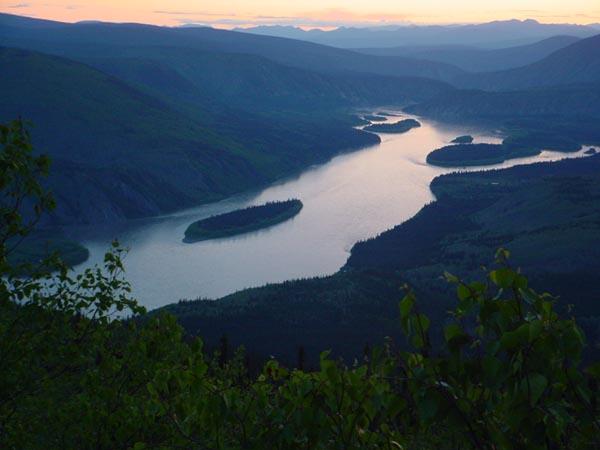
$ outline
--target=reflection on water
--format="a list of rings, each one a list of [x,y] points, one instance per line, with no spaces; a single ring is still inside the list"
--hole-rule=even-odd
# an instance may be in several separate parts
[[[450,170],[425,165],[426,154],[462,134],[472,134],[477,142],[498,142],[498,138],[482,135],[475,130],[423,122],[422,127],[401,135],[382,135],[382,144],[337,157],[327,164],[309,169],[296,178],[276,184],[258,193],[241,195],[225,201],[188,210],[164,217],[135,222],[108,229],[79,229],[73,231],[91,251],[91,259],[85,266],[99,262],[111,239],[117,238],[131,250],[126,259],[127,278],[131,281],[135,295],[143,305],[150,309],[183,299],[216,298],[244,288],[292,279],[332,274],[344,264],[354,243],[376,235],[410,218],[424,205],[434,199],[428,187],[434,177]],[[297,197],[305,204],[301,213],[291,220],[271,228],[232,238],[188,244],[182,242],[185,229],[192,221],[238,208],[273,200],[282,200]],[[566,155],[553,152],[546,152],[538,157],[512,161],[495,167],[505,167],[519,163],[558,159]]]

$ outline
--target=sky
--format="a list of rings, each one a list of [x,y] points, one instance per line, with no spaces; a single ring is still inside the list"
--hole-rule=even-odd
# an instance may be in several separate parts
[[[280,24],[299,26],[305,28],[331,28],[339,26],[371,26],[412,23],[417,24],[478,23],[495,20],[522,19],[532,18],[545,23],[576,23],[581,24],[600,23],[600,0],[461,0],[240,0],[222,0],[218,1],[198,0],[0,0],[0,12],[71,22],[86,20],[98,20],[118,22],[136,22],[175,26],[193,23],[225,28]]]

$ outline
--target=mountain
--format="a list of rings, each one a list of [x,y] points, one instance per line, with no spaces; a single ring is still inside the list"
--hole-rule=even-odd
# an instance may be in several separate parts
[[[509,69],[524,66],[540,60],[554,52],[578,41],[579,38],[572,36],[555,36],[532,44],[498,49],[484,49],[475,47],[442,45],[430,47],[404,47],[355,49],[356,51],[368,54],[384,56],[402,56],[441,62],[455,65],[466,71],[473,72],[488,72]]]
[[[500,48],[519,45],[531,44],[544,39],[560,35],[576,36],[581,38],[590,36],[597,33],[597,29],[591,26],[564,24],[542,24],[534,20],[521,20],[497,21],[479,24],[439,26],[441,25],[421,26],[414,25],[353,28],[342,27],[329,31],[304,31],[298,28],[288,27],[260,27],[244,29],[246,33],[294,38],[341,48],[386,48],[402,46],[438,46],[442,43],[446,45],[471,46],[475,43],[482,48]]]
[[[554,52],[542,60],[520,68],[503,71],[481,74],[469,74],[461,75],[455,80],[455,84],[464,87],[492,90],[506,90],[523,89],[582,83],[596,82],[600,81],[600,34],[581,40]]]
[[[239,32],[243,32],[260,35],[286,38],[291,39],[310,41],[317,40],[319,36],[322,36],[327,32],[319,29],[304,30],[298,27],[277,25],[262,25],[248,28],[234,28],[233,31]]]
[[[128,47],[169,47],[193,49],[208,52],[246,54],[264,57],[282,65],[329,74],[343,74],[354,73],[401,77],[423,77],[441,80],[450,80],[463,72],[457,67],[447,64],[402,57],[385,57],[361,54],[302,41],[206,28],[172,28],[134,24],[89,23],[70,24],[43,28],[23,26],[21,17],[3,15],[0,25],[0,37],[5,46],[26,48],[76,59],[109,54],[118,55]],[[10,17],[16,17],[13,23]]]
[[[160,96],[177,107],[206,104],[208,98],[215,107],[223,106],[261,112],[286,111],[308,111],[312,114],[324,115],[336,108],[370,104],[399,104],[430,99],[439,94],[452,90],[451,86],[433,80],[361,74],[324,74],[282,65],[260,56],[230,53],[217,53],[185,48],[173,48],[137,47],[122,49],[117,57],[109,54],[77,58],[90,65],[130,83],[150,90],[153,95]]]
[[[233,193],[271,181],[315,162],[324,160],[340,151],[376,143],[377,136],[355,130],[341,116],[313,119],[300,115],[288,115],[284,121],[221,108],[213,112],[210,103],[196,105],[193,114],[188,114],[111,76],[83,64],[62,58],[19,49],[1,48],[0,64],[3,68],[2,99],[0,106],[0,120],[5,121],[21,116],[33,123],[32,136],[36,148],[50,155],[55,163],[50,183],[61,206],[55,219],[61,222],[95,222],[152,215],[222,198]]]

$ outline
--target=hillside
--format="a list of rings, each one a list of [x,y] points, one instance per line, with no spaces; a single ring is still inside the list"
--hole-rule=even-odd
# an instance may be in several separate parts
[[[210,52],[247,54],[260,56],[284,65],[324,73],[348,74],[348,72],[399,77],[423,77],[441,80],[449,80],[459,75],[462,71],[453,65],[401,57],[382,57],[363,54],[302,41],[206,28],[171,28],[133,24],[86,23],[40,28],[23,25],[23,17],[3,15],[3,19],[0,23],[0,35],[5,45],[26,48],[75,58],[92,57],[116,47],[121,50],[125,47],[178,47]]]
[[[600,82],[593,83],[504,92],[490,92],[479,90],[461,90],[449,91],[429,100],[411,106],[406,109],[412,113],[453,121],[462,119],[497,120],[516,119],[526,117],[600,117]]]
[[[544,58],[554,52],[578,41],[579,38],[572,36],[554,36],[532,44],[496,49],[489,49],[459,45],[419,46],[412,47],[408,46],[385,48],[361,48],[355,50],[363,53],[384,56],[401,56],[441,62],[454,65],[468,72],[486,72],[510,69],[528,65]]]
[[[343,150],[376,143],[376,136],[353,130],[346,121],[333,118],[321,123],[294,116],[286,122],[249,117],[245,114],[229,115],[227,125],[215,131],[214,123],[219,121],[219,113],[213,113],[211,121],[200,121],[200,113],[191,117],[176,110],[167,104],[101,72],[79,63],[33,52],[4,48],[0,52],[4,78],[0,116],[4,121],[21,115],[34,124],[32,135],[35,144],[54,159],[54,170],[51,183],[61,206],[56,218],[61,221],[97,222],[155,214],[216,199],[267,182]],[[253,136],[251,129],[261,128],[261,136]],[[245,135],[244,145],[235,135]]]
[[[575,316],[586,317],[585,329],[592,343],[600,339],[597,326],[600,310],[594,301],[600,294],[591,274],[600,266],[600,255],[595,244],[600,238],[600,155],[587,158],[517,167],[511,169],[449,175],[435,179],[431,186],[438,200],[422,209],[414,218],[371,240],[355,245],[345,268],[333,276],[288,282],[243,291],[216,301],[179,302],[163,309],[175,314],[188,332],[199,335],[214,345],[225,332],[234,345],[244,344],[250,351],[265,355],[273,355],[293,361],[298,347],[304,346],[308,358],[316,358],[324,343],[337,354],[350,359],[360,354],[365,345],[390,336],[402,344],[400,328],[396,318],[400,286],[407,282],[414,288],[420,300],[421,311],[431,316],[433,322],[444,320],[444,312],[454,305],[453,294],[441,276],[445,270],[474,280],[481,276],[481,265],[489,264],[498,246],[504,246],[511,250],[513,263],[531,275],[531,284],[562,296],[574,305]],[[578,286],[577,294],[569,290],[572,285]]]
[[[470,74],[458,76],[455,82],[458,86],[491,90],[510,90],[534,88],[582,83],[600,82],[600,33],[595,36],[580,40],[551,54],[542,60],[523,67],[504,71],[481,74]]]
[[[437,95],[454,90],[449,85],[432,80],[413,78],[385,77],[379,75],[357,74],[332,75],[281,65],[261,56],[233,53],[219,53],[183,48],[161,47],[137,47],[121,49],[116,58],[111,50],[93,57],[80,57],[79,59],[103,71],[142,88],[149,89],[153,95],[160,96],[175,106],[201,104],[206,104],[208,99],[217,106],[264,112],[276,110],[301,111],[324,115],[334,108],[394,103],[400,104],[431,99]]]
[[[502,20],[479,24],[414,26],[415,25],[400,26],[396,25],[365,27],[342,27],[329,31],[313,30],[305,31],[299,28],[289,27],[265,26],[246,29],[244,31],[250,33],[299,39],[342,48],[391,48],[401,46],[438,46],[441,42],[445,45],[461,46],[477,44],[480,48],[502,48],[520,45],[526,45],[558,35],[567,35],[579,37],[588,37],[599,32],[592,26],[564,24],[545,24],[530,20]]]

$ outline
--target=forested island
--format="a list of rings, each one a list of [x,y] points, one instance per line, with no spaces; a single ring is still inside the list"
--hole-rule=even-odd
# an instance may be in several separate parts
[[[285,221],[293,217],[299,213],[303,206],[302,202],[297,199],[290,199],[285,201],[269,202],[263,205],[254,206],[219,215],[214,216],[195,222],[188,227],[185,233],[184,242],[188,243],[220,238],[229,237],[269,227]]]
[[[503,162],[507,157],[507,152],[503,145],[497,144],[458,144],[454,145],[449,145],[435,150],[428,154],[426,160],[428,164],[444,167],[472,166],[498,164]]]
[[[363,129],[366,131],[384,133],[398,133],[398,134],[407,132],[414,128],[420,127],[421,125],[417,120],[413,119],[406,119],[393,123],[389,123],[373,124],[368,126]]]
[[[430,164],[442,167],[458,167],[500,164],[506,160],[539,155],[545,149],[564,152],[575,152],[581,150],[581,145],[573,139],[567,136],[562,136],[557,133],[529,132],[527,133],[516,133],[509,136],[500,144],[491,144],[481,143],[477,144],[467,143],[459,143],[442,147],[433,151],[427,155],[426,162]]]
[[[462,135],[464,136],[460,136],[451,141],[451,143],[458,144],[471,144],[473,141],[473,137],[470,135]]]

